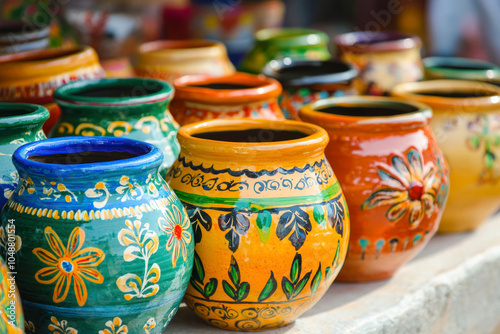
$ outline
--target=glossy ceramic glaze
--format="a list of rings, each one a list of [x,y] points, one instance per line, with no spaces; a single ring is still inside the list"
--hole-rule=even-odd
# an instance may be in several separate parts
[[[278,103],[277,99],[282,91],[281,85],[275,80],[270,78],[243,73],[236,73],[229,76],[220,77],[188,76],[178,79],[174,82],[175,96],[170,107],[171,112],[176,121],[182,125],[200,121],[221,118],[249,118],[275,120],[285,119]]]
[[[43,123],[49,118],[49,113],[44,107],[35,105],[7,103],[0,103],[0,205],[0,210],[11,196],[18,183],[18,174],[12,163],[12,156],[15,150],[24,144],[46,138],[42,130]]]
[[[447,207],[440,226],[440,232],[459,232],[473,230],[497,210],[500,204],[500,142],[500,88],[485,83],[464,81],[444,80],[433,80],[417,83],[400,85],[394,88],[392,94],[405,99],[417,101],[427,104],[434,110],[434,116],[431,125],[439,146],[442,150],[450,169],[450,176],[451,188]],[[455,97],[432,96],[427,94],[455,94]]]
[[[402,265],[420,252],[437,230],[445,205],[449,185],[447,169],[444,164],[444,160],[428,124],[432,116],[431,109],[424,105],[387,98],[373,97],[345,97],[320,100],[301,109],[300,116],[304,121],[319,124],[326,129],[330,137],[330,142],[326,150],[326,154],[343,189],[351,213],[351,236],[348,254],[343,268],[338,280],[351,281],[365,281],[389,278]]]
[[[346,254],[349,237],[349,213],[339,184],[323,152],[329,138],[324,130],[311,124],[289,121],[239,120],[214,120],[188,125],[181,128],[178,135],[181,146],[180,157],[170,170],[167,179],[187,209],[194,229],[195,251],[195,266],[185,299],[189,307],[209,324],[225,329],[248,331],[273,329],[289,324],[314,305],[327,290],[341,268]]]
[[[283,28],[279,29],[265,29],[258,31],[255,35],[255,43],[252,49],[245,57],[240,67],[241,71],[257,74],[263,70],[266,64],[272,60],[287,58],[296,59],[325,60],[330,59],[331,56],[328,50],[328,44],[329,40],[326,34],[317,30],[301,28]]]
[[[405,82],[414,82],[422,79],[423,75],[420,52],[422,43],[419,37],[407,34],[382,32],[359,31],[340,35],[336,37],[335,41],[340,56],[343,60],[353,64],[359,69],[361,81],[359,83],[359,89],[364,93],[371,95],[386,95],[397,84]]]
[[[14,268],[9,271],[2,258],[0,258],[0,333],[9,334],[25,334],[24,327],[25,329],[24,317],[21,302],[15,280],[16,276]],[[8,247],[7,261],[9,266],[13,265],[15,262],[10,255],[14,255],[16,251],[21,245],[12,234],[14,231],[11,224],[5,228],[0,226],[0,247]],[[13,239],[9,240],[10,235]],[[11,245],[7,246],[10,241]]]
[[[51,115],[43,127],[46,135],[54,125],[60,114],[59,108],[52,101],[52,96],[55,89],[65,83],[81,79],[100,78],[104,76],[104,72],[99,63],[97,55],[93,49],[88,47],[78,47],[74,48],[59,48],[30,51],[9,55],[0,56],[0,100],[7,102],[24,102],[44,105],[49,111]]]
[[[165,40],[146,43],[139,48],[135,70],[139,76],[164,80],[171,83],[176,79],[185,75],[205,75],[218,77],[232,74],[236,71],[228,58],[225,46],[220,42],[205,40]]]
[[[22,20],[2,20],[0,23],[0,54],[7,54],[32,50],[43,49],[49,47],[49,34],[50,28],[46,25],[42,25],[38,26],[34,24],[29,24]]]
[[[358,72],[353,66],[341,61],[320,61],[294,60],[287,58],[283,60],[273,60],[264,68],[263,72],[266,76],[271,77],[279,81],[283,87],[283,91],[279,101],[280,106],[286,118],[298,120],[299,118],[298,114],[301,107],[317,100],[335,96],[357,95],[358,93],[355,82]]]
[[[123,333],[122,326],[126,326],[129,333],[161,334],[176,311],[186,290],[192,268],[194,245],[191,226],[181,203],[158,173],[163,155],[158,148],[143,142],[120,138],[72,137],[46,140],[25,145],[14,153],[14,163],[22,180],[3,210],[1,226],[5,229],[9,220],[14,222],[15,236],[20,245],[15,256],[16,281],[22,296],[28,333]]]
[[[424,73],[425,79],[448,79],[481,81],[500,84],[500,67],[488,62],[474,59],[455,57],[428,57],[423,60]]]
[[[77,136],[107,136],[128,138],[147,142],[158,146],[164,154],[164,160],[160,169],[163,176],[176,159],[179,152],[179,145],[176,139],[178,125],[173,119],[168,109],[168,105],[173,95],[173,88],[167,83],[153,79],[141,78],[85,80],[65,85],[56,90],[54,97],[55,101],[60,107],[62,111],[61,117],[50,133],[50,137]]]

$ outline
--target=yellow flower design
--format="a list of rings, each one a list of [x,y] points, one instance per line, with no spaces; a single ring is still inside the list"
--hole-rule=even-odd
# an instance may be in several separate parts
[[[68,327],[68,323],[65,319],[59,322],[56,317],[52,316],[51,319],[52,324],[49,325],[48,328],[52,333],[53,334],[78,334],[78,330],[74,328],[70,327]]]
[[[159,227],[170,237],[167,241],[166,249],[169,251],[173,249],[172,254],[172,263],[174,269],[181,252],[184,261],[187,261],[187,249],[186,245],[190,243],[192,238],[191,234],[189,230],[190,224],[187,214],[183,215],[177,206],[173,205],[171,210],[167,208],[165,212],[168,219],[161,217],[158,220]]]
[[[110,328],[108,329],[101,330],[100,329],[99,334],[128,334],[128,329],[126,325],[122,325],[122,321],[120,318],[116,317],[111,321],[106,322],[106,326]]]
[[[46,227],[44,233],[47,241],[52,251],[52,253],[42,248],[35,248],[33,252],[39,260],[49,266],[39,270],[35,275],[35,279],[42,284],[52,284],[56,281],[53,297],[53,302],[58,303],[63,302],[66,298],[73,280],[74,280],[74,290],[79,307],[85,305],[87,298],[87,289],[84,280],[97,284],[102,284],[104,279],[101,273],[92,267],[96,267],[104,260],[105,256],[102,250],[92,247],[81,249],[85,240],[85,231],[77,226],[70,234],[67,247],[64,247],[59,237],[51,227]]]

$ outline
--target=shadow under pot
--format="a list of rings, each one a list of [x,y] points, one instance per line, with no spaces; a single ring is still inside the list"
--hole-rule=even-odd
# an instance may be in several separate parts
[[[175,95],[170,107],[171,112],[176,121],[183,125],[211,119],[228,118],[246,118],[276,120],[285,119],[277,101],[282,90],[281,86],[275,79],[243,73],[236,73],[228,76],[214,78],[203,76],[186,76],[174,81]]]
[[[12,162],[12,156],[16,149],[24,144],[35,141],[46,139],[45,135],[42,130],[43,123],[49,118],[49,112],[43,106],[17,103],[0,103],[0,130],[1,134],[0,139],[0,210],[12,195],[18,184],[18,174]],[[6,236],[6,234],[0,230],[0,245]]]
[[[429,80],[440,79],[469,80],[480,81],[500,85],[500,67],[488,62],[474,59],[455,57],[429,57],[423,59],[423,63],[425,79]]]
[[[60,116],[60,111],[58,107],[53,101],[53,94],[56,88],[66,83],[79,80],[101,78],[105,76],[96,53],[91,47],[84,47],[44,49],[0,56],[0,100],[6,102],[18,102],[38,104],[45,106],[50,111],[50,117],[44,125],[43,131],[48,134]]]
[[[185,75],[206,75],[215,77],[229,75],[235,72],[235,68],[228,59],[226,47],[220,42],[205,40],[163,40],[146,43],[140,46],[137,56],[137,63],[135,67],[135,71],[138,76],[147,77],[163,80],[172,83],[176,79]]]
[[[326,156],[339,180],[347,200],[351,221],[351,235],[348,254],[338,279],[342,281],[368,281],[389,278],[399,268],[420,252],[437,230],[446,202],[449,184],[447,167],[429,126],[432,112],[428,106],[417,103],[382,97],[347,97],[320,100],[301,109],[300,116],[304,121],[320,125],[325,128],[331,138],[326,150]]]
[[[500,204],[500,88],[486,83],[467,81],[443,80],[432,80],[423,82],[399,85],[391,92],[394,96],[427,104],[434,110],[434,116],[431,125],[439,146],[442,150],[450,169],[450,176],[451,188],[447,208],[444,213],[439,232],[462,232],[475,229],[496,211]]]
[[[359,89],[362,94],[375,95],[388,95],[390,91],[396,84],[421,80],[423,76],[422,62],[420,53],[422,43],[419,37],[415,35],[390,32],[382,32],[360,31],[340,35],[335,38],[335,42],[341,59],[356,66],[360,73],[360,80],[358,80]]]
[[[48,137],[81,136],[97,136],[120,137],[144,141],[156,145],[164,153],[164,159],[160,169],[163,176],[175,160],[179,152],[179,145],[176,138],[178,125],[173,119],[168,109],[168,105],[173,95],[173,89],[168,83],[157,80],[144,78],[129,78],[121,79],[84,80],[64,85],[56,90],[54,99],[61,109],[62,115]]]
[[[3,210],[1,218],[2,229],[7,229],[9,222],[14,222],[15,238],[20,242],[15,257],[16,280],[22,299],[26,323],[41,333],[64,332],[85,333],[112,332],[113,326],[127,326],[130,333],[142,333],[146,328],[150,334],[161,334],[175,313],[186,290],[193,264],[194,244],[191,225],[182,205],[158,172],[163,159],[161,151],[153,145],[138,141],[120,138],[66,137],[26,144],[15,152],[13,160],[20,176],[20,183]]]
[[[261,73],[267,63],[272,60],[288,58],[300,60],[327,60],[331,58],[330,52],[328,50],[328,45],[329,39],[326,33],[313,29],[297,28],[272,28],[259,30],[255,35],[255,42],[253,47],[243,60],[240,69],[241,71],[256,74]]]
[[[340,61],[299,61],[288,58],[283,60],[272,60],[264,69],[263,74],[279,81],[283,88],[283,92],[279,99],[280,106],[286,118],[289,119],[299,120],[299,111],[301,107],[317,100],[335,96],[336,97],[354,95],[359,95],[355,84],[355,79],[359,72],[350,64]]]
[[[266,330],[284,326],[292,322],[309,309],[324,295],[342,267],[349,239],[349,216],[341,188],[323,153],[328,140],[326,132],[315,125],[292,121],[238,120],[214,120],[187,125],[181,128],[178,135],[181,146],[181,155],[169,172],[166,179],[184,204],[193,223],[195,246],[195,267],[185,299],[189,307],[208,324],[224,329],[250,331]]]

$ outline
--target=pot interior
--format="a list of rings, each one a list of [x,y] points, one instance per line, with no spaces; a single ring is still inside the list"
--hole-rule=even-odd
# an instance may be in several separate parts
[[[258,87],[261,85],[246,85],[242,84],[226,83],[211,83],[213,84],[195,85],[197,84],[190,85],[188,85],[192,87],[205,88],[217,90],[233,90],[248,89]]]
[[[316,109],[316,111],[331,114],[339,115],[343,116],[362,117],[381,117],[394,116],[417,112],[419,109],[411,105],[407,104],[400,103],[382,104],[370,104],[365,104],[339,105],[329,106],[325,107]]]
[[[437,63],[429,67],[437,67],[445,69],[460,70],[486,70],[493,69],[493,67],[485,64],[471,64],[463,65],[455,64],[457,65],[451,64],[441,64]]]
[[[126,85],[111,85],[107,86],[92,86],[80,89],[77,91],[69,93],[75,96],[85,97],[108,98],[136,97],[141,97],[150,95],[155,94],[161,91],[162,87],[161,86],[155,87],[150,87]]]
[[[93,151],[89,150],[89,151],[66,153],[51,154],[45,155],[33,155],[28,157],[28,160],[44,163],[68,165],[75,165],[91,163],[98,163],[115,161],[127,159],[134,158],[140,155],[127,152],[109,152]]]
[[[285,130],[276,130],[260,128],[245,130],[222,131],[206,132],[193,134],[192,137],[204,139],[228,142],[265,143],[266,142],[275,142],[295,140],[307,137],[309,135],[299,131]]]
[[[352,69],[346,64],[338,62],[311,62],[308,64],[294,65],[289,67],[285,67],[277,71],[280,76],[292,77],[297,78],[315,76],[328,74],[341,73]]]
[[[13,108],[11,109],[0,109],[0,119],[3,118],[21,116],[26,115],[34,112],[36,110],[22,109]]]
[[[418,95],[431,96],[447,98],[476,98],[487,97],[496,95],[495,93],[486,91],[474,90],[464,90],[466,91],[450,90],[448,91],[439,89],[441,90],[435,90],[418,91],[414,93]]]

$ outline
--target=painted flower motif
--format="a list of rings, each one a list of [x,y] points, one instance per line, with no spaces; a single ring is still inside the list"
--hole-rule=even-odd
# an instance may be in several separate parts
[[[154,329],[156,326],[156,322],[154,318],[149,318],[145,325],[143,327],[144,332],[145,330],[145,334],[150,334],[150,330]]]
[[[21,179],[21,186],[18,193],[20,195],[22,195],[24,192],[25,191],[29,194],[33,194],[35,191],[34,187],[34,183],[30,177],[29,177],[25,179]]]
[[[183,215],[176,205],[172,205],[172,210],[168,209],[165,210],[167,219],[160,217],[158,220],[159,227],[170,237],[167,241],[166,249],[169,251],[173,249],[172,254],[172,263],[174,269],[180,254],[182,253],[183,260],[187,261],[187,244],[191,243],[192,237],[189,230],[190,224],[189,220],[186,214]]]
[[[41,200],[49,200],[51,199],[55,201],[61,198],[63,198],[65,202],[69,203],[72,201],[78,201],[76,195],[71,191],[63,184],[52,181],[49,182],[45,180],[40,182],[43,187],[42,195],[40,197]]]
[[[92,247],[82,248],[85,241],[85,231],[77,226],[71,233],[69,237],[67,247],[64,247],[59,237],[51,227],[46,227],[44,233],[52,252],[39,247],[34,249],[33,253],[37,256],[39,260],[48,265],[48,267],[41,269],[35,274],[35,278],[39,283],[48,285],[56,282],[53,295],[53,302],[58,303],[63,302],[67,296],[73,280],[74,282],[74,292],[79,306],[85,305],[88,295],[85,280],[95,284],[102,284],[104,279],[101,273],[92,267],[96,267],[104,260],[105,256],[102,250]]]
[[[106,322],[106,326],[110,328],[108,329],[101,330],[97,333],[102,334],[128,334],[128,329],[126,325],[122,325],[122,321],[119,317],[115,317],[112,321],[108,321]]]
[[[26,321],[25,319],[24,323],[25,329],[26,334],[29,333],[34,334],[36,333],[36,329],[34,323],[30,321]]]
[[[87,198],[96,199],[93,203],[94,207],[98,209],[100,209],[104,208],[107,203],[108,199],[109,201],[110,194],[104,182],[99,182],[95,184],[94,188],[90,188],[85,191],[85,195]]]
[[[396,222],[409,213],[409,222],[412,227],[417,227],[424,217],[424,215],[430,216],[434,211],[435,205],[437,202],[437,194],[442,180],[436,176],[436,167],[430,162],[423,167],[422,157],[415,149],[411,149],[406,156],[407,164],[400,156],[392,156],[392,166],[381,164],[377,166],[379,175],[382,181],[378,189],[369,196],[364,202],[361,207],[362,211],[385,205],[391,205],[386,214],[387,219],[392,222]]]
[[[3,226],[1,226],[0,229],[0,248],[7,249],[8,247],[8,236]],[[14,241],[14,248],[15,252],[19,251],[22,245],[22,241],[21,237],[17,235],[13,235]]]
[[[120,180],[120,186],[116,188],[116,191],[120,194],[124,194],[121,198],[122,203],[123,202],[129,200],[137,200],[141,199],[144,194],[144,192],[141,186],[136,182],[132,183],[130,182],[130,178],[126,176],[122,176]]]
[[[18,184],[19,177],[17,171],[14,171],[9,174],[4,176],[4,178],[0,178],[0,185],[2,189],[3,187],[3,194],[4,198],[8,200],[11,197],[15,190]]]
[[[50,334],[78,334],[78,330],[74,328],[70,327],[68,327],[68,323],[65,319],[59,322],[56,317],[52,316],[51,319],[52,324],[49,325],[48,328],[52,333]]]

